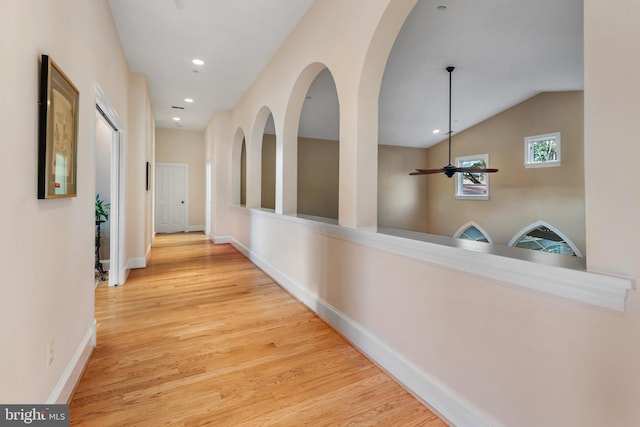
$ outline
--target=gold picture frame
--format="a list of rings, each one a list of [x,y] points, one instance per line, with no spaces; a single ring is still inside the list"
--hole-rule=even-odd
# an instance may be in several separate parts
[[[77,197],[77,154],[79,91],[71,81],[48,55],[42,55],[41,64],[39,108],[38,199],[46,199],[72,197]]]

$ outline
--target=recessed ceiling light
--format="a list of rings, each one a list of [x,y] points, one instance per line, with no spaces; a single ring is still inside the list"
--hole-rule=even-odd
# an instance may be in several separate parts
[[[193,99],[189,98],[185,98],[184,101],[188,103],[193,103],[194,101]]]
[[[177,122],[181,120],[181,118],[179,117],[173,117],[173,120]]]
[[[193,59],[192,62],[193,64],[201,66],[202,65],[204,65],[204,61],[200,59]]]
[[[439,129],[435,129],[434,131],[433,129],[433,134],[437,134],[441,132],[440,131]]]

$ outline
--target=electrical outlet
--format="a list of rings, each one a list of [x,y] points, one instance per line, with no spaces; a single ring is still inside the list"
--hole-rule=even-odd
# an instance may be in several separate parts
[[[49,342],[47,346],[47,366],[50,367],[54,360],[54,340],[49,341]]]

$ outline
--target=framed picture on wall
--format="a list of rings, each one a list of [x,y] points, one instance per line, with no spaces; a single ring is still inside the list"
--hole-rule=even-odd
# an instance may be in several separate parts
[[[77,150],[79,91],[69,79],[48,55],[42,55],[41,63],[39,107],[38,172],[38,199],[73,197],[77,196]]]

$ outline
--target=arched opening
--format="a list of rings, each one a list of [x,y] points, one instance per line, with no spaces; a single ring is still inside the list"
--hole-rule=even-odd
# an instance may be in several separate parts
[[[246,206],[246,198],[247,176],[247,166],[246,143],[244,138],[241,146],[240,169],[240,206]]]
[[[244,132],[239,127],[235,134],[232,147],[231,164],[231,201],[232,205],[241,206],[246,206],[246,148]]]
[[[378,229],[400,229],[445,236],[454,235],[458,225],[471,220],[484,225],[496,244],[506,245],[522,224],[543,217],[567,232],[579,248],[585,248],[584,183],[583,0],[569,0],[551,11],[547,2],[501,5],[499,15],[485,4],[465,0],[440,10],[430,2],[417,2],[398,34],[388,59],[382,81],[379,98],[378,142]],[[454,66],[452,90],[452,161],[473,156],[486,156],[499,173],[491,175],[490,192],[487,184],[486,197],[461,197],[456,191],[456,178],[449,179],[443,174],[408,176],[415,168],[430,169],[443,168],[448,162],[448,121],[449,77],[446,66]],[[525,140],[528,136],[562,134],[562,164],[552,168],[530,168],[523,164]],[[521,45],[530,47],[526,56],[522,56]],[[542,70],[541,64],[554,64],[550,69]],[[460,34],[473,34],[472,38],[461,39]]]
[[[298,131],[297,164],[297,214],[303,216],[327,218],[338,221],[339,193],[339,105],[335,82],[329,70],[325,68],[318,74],[309,87],[301,110]]]
[[[270,113],[265,124],[262,140],[261,161],[261,207],[264,209],[275,210],[276,184],[276,139],[273,115]]]

